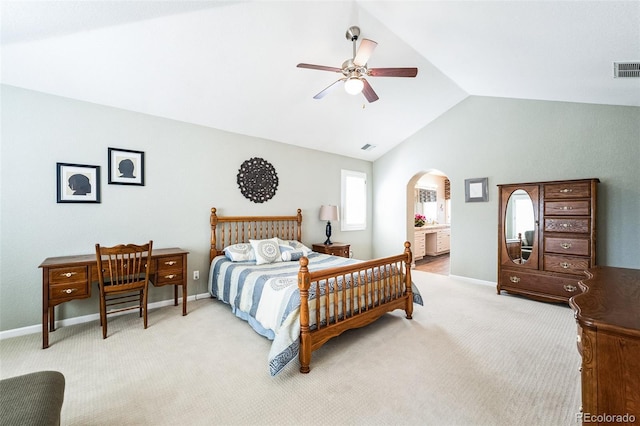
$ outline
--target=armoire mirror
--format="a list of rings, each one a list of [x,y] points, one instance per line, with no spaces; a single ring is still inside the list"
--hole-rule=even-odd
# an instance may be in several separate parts
[[[535,242],[535,215],[533,203],[529,195],[525,190],[518,189],[513,192],[509,198],[506,209],[504,228],[504,234],[506,241],[507,251],[511,260],[515,263],[520,264],[526,263],[530,258]]]

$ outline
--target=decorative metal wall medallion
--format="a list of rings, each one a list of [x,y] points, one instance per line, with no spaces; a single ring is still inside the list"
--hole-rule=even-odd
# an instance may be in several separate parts
[[[254,157],[242,163],[237,176],[237,183],[244,197],[256,203],[262,203],[269,200],[274,196],[278,186],[279,180],[275,168],[267,161],[261,158]]]

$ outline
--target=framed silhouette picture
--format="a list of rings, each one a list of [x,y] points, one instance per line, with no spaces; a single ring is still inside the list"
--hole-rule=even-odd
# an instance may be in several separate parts
[[[57,163],[57,203],[100,203],[100,166],[86,165],[63,163]]]
[[[144,152],[115,148],[108,148],[108,184],[134,185],[144,186]]]

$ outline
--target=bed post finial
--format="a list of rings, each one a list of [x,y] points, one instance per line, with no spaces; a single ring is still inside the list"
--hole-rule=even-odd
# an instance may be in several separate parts
[[[308,373],[310,370],[311,350],[311,339],[309,325],[309,307],[308,303],[310,280],[308,265],[309,261],[307,257],[303,256],[300,260],[300,268],[298,274],[298,285],[300,293],[300,347],[299,351],[300,373]]]
[[[302,211],[299,207],[297,210],[297,232],[296,239],[301,242],[302,240],[301,232],[302,216]]]
[[[407,260],[410,265],[412,261],[412,253],[410,247],[411,247],[411,243],[409,241],[405,241],[404,246],[405,248],[404,253],[408,254],[409,255],[408,260]]]

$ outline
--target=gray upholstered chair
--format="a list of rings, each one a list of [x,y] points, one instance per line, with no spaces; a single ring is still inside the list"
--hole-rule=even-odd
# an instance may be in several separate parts
[[[62,373],[55,371],[40,371],[0,380],[0,426],[13,426],[17,425],[26,426],[60,426],[61,411],[64,399],[65,379]]]

